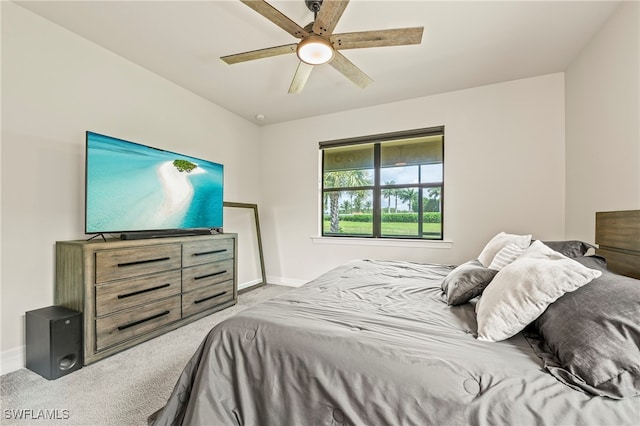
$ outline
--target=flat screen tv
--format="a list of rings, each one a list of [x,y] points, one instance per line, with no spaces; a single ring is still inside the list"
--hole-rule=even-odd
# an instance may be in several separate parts
[[[120,233],[122,239],[162,236],[179,234],[202,233],[214,230],[219,232],[223,225],[223,200],[224,166],[220,164],[88,131],[86,135],[86,159],[85,234]]]

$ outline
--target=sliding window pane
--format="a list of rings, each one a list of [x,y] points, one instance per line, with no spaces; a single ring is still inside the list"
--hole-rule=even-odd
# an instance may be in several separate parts
[[[323,235],[373,236],[373,221],[372,190],[360,190],[358,191],[325,191],[323,199]]]
[[[442,187],[423,188],[423,198],[422,202],[423,208],[423,224],[422,237],[426,239],[442,239],[442,199],[441,195],[442,191]]]
[[[443,163],[438,163],[436,164],[432,164],[424,165],[420,166],[420,183],[439,183],[443,182]]]
[[[408,188],[383,188],[381,191],[381,236],[386,237],[411,237],[415,238],[419,236],[419,218],[418,205],[419,187],[410,187]]]

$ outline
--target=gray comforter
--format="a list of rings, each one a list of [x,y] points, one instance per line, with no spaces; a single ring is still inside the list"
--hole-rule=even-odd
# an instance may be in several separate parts
[[[499,344],[482,342],[475,339],[476,323],[473,303],[450,308],[441,295],[440,282],[452,267],[404,262],[359,260],[340,266],[305,285],[240,313],[213,328],[184,370],[166,406],[148,419],[151,424],[226,425],[574,425],[636,425],[640,423],[640,397],[617,400],[592,396],[570,388],[543,370],[542,363],[521,333]]]

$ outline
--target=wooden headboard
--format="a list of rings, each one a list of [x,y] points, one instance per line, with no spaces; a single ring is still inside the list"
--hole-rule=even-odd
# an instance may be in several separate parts
[[[596,250],[596,254],[606,258],[608,269],[619,274],[629,276],[635,278],[640,279],[640,210],[631,210],[627,211],[596,212],[596,235],[595,242],[600,247]]]

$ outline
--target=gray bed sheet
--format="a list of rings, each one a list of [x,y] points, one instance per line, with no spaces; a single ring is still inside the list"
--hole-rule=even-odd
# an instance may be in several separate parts
[[[542,363],[521,333],[500,343],[480,342],[475,337],[477,327],[473,303],[452,307],[447,305],[441,293],[440,282],[453,267],[395,261],[356,260],[345,264],[294,290],[241,312],[213,328],[183,371],[166,406],[149,417],[149,424],[224,425],[597,425],[640,425],[640,397],[618,400],[592,396],[570,388],[543,370]]]

